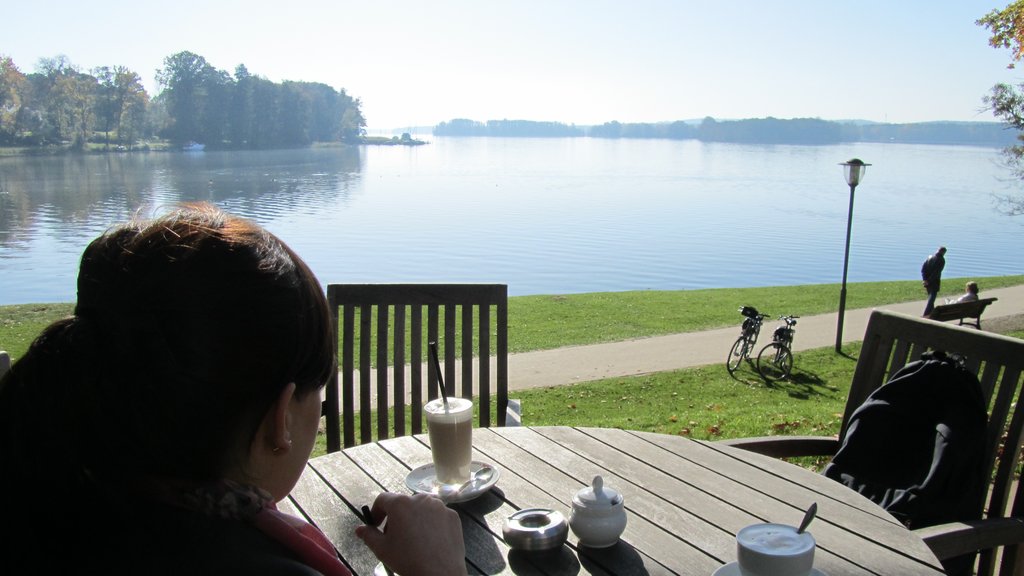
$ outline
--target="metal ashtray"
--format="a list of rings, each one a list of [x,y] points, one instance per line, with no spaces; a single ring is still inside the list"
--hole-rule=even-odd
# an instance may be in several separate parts
[[[541,508],[530,508],[521,510],[510,516],[505,521],[503,527],[504,540],[512,549],[528,551],[543,551],[555,549],[561,547],[567,539],[568,529],[568,524],[564,515],[560,512],[554,510]]]

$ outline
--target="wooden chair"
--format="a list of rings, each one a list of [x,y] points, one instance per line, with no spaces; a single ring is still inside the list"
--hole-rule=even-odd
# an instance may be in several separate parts
[[[728,444],[776,457],[833,455],[841,445],[851,416],[871,392],[887,381],[889,375],[928,350],[939,350],[963,356],[968,367],[979,376],[988,407],[989,416],[984,457],[985,468],[991,471],[992,482],[986,500],[977,504],[983,512],[981,521],[940,525],[917,530],[941,561],[981,550],[978,562],[978,575],[994,574],[998,563],[999,575],[1024,574],[1024,554],[1019,554],[1018,545],[1024,541],[1024,491],[1015,479],[1024,433],[1024,398],[1019,399],[1024,363],[1024,340],[1018,339],[876,309],[871,314],[857,364],[838,437],[768,437],[725,440]]]
[[[376,409],[376,431],[378,438],[422,433],[422,404],[438,396],[436,377],[429,361],[428,342],[437,342],[444,369],[443,379],[447,394],[477,399],[479,412],[478,425],[484,427],[491,425],[491,403],[494,398],[497,425],[505,426],[509,402],[508,395],[507,286],[502,284],[330,284],[327,289],[335,336],[342,333],[339,362],[340,386],[336,376],[327,387],[323,404],[328,452],[373,441],[372,410]],[[394,419],[389,423],[388,406],[394,407]],[[411,430],[406,430],[407,409],[411,417]],[[355,426],[357,412],[359,416],[359,436],[357,441]],[[492,378],[492,354],[495,373]]]

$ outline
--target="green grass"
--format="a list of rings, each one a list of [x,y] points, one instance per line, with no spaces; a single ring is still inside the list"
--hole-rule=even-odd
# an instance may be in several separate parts
[[[782,287],[669,291],[637,291],[513,297],[509,299],[509,349],[513,353],[623,340],[738,325],[740,320],[737,310],[741,305],[752,305],[771,315],[792,314],[803,316],[834,311],[838,308],[839,284],[823,284]],[[72,304],[29,304],[0,307],[0,349],[5,349],[15,358],[22,356],[30,341],[50,322],[72,312]],[[850,283],[846,308],[850,309],[917,300],[924,302],[924,294],[919,281]],[[974,278],[979,283],[983,292],[989,289],[1024,284],[1024,275]],[[945,279],[946,292],[939,297],[959,295],[967,278]]]
[[[788,314],[803,316],[838,310],[839,284],[814,285],[759,288],[676,291],[636,291],[547,296],[514,297],[509,300],[509,346],[512,353],[574,345],[599,343],[738,325],[740,318],[736,310],[742,305],[752,305],[773,316]],[[847,308],[851,309],[918,300],[924,305],[925,295],[919,281],[892,281],[848,284]],[[982,290],[1024,284],[1024,276],[975,278]],[[962,294],[966,278],[952,278],[943,280],[945,291],[939,298]]]
[[[516,391],[515,396],[522,400],[523,422],[529,425],[559,425],[612,427],[688,436],[701,439],[713,439],[776,434],[827,435],[837,433],[860,345],[844,348],[847,355],[837,355],[830,347],[797,353],[792,379],[768,385],[746,364],[732,377],[725,368],[724,363],[639,376],[613,378],[580,384]]]
[[[73,313],[74,305],[66,303],[55,304],[33,304],[0,306],[0,350],[5,350],[11,355],[12,361],[22,356],[33,339],[50,323]]]
[[[725,368],[724,363],[639,376],[612,378],[590,382],[515,391],[514,396],[521,400],[523,424],[532,426],[557,425],[619,428],[687,436],[697,439],[719,439],[782,434],[809,435],[833,435],[838,434],[860,343],[845,346],[843,355],[835,354],[831,347],[796,353],[791,380],[768,385],[745,363],[732,377]],[[326,453],[325,441],[321,437],[314,451],[315,456]],[[818,463],[811,460],[803,463],[814,466]]]

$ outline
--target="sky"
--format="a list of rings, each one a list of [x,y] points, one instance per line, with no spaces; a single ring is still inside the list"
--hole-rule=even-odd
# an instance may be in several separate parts
[[[3,10],[0,55],[10,56],[23,73],[35,72],[40,59],[64,55],[81,70],[121,65],[137,72],[152,95],[158,91],[154,76],[167,56],[187,50],[202,56],[215,68],[233,73],[238,63],[268,80],[322,82],[359,99],[370,131],[432,125],[455,118],[478,120],[518,119],[588,125],[610,122],[658,122],[693,119],[788,118],[855,119],[896,123],[935,121],[992,121],[981,99],[996,82],[1024,83],[1024,67],[1009,71],[1010,51],[988,46],[988,32],[974,21],[1010,0],[728,0],[357,0],[213,0],[161,2],[146,0],[11,1]]]

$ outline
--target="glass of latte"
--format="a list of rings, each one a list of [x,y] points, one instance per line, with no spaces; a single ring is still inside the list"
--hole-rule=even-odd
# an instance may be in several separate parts
[[[473,401],[464,398],[449,397],[447,403],[439,397],[424,404],[433,461],[436,475],[436,483],[442,485],[460,485],[470,480],[471,469]]]

